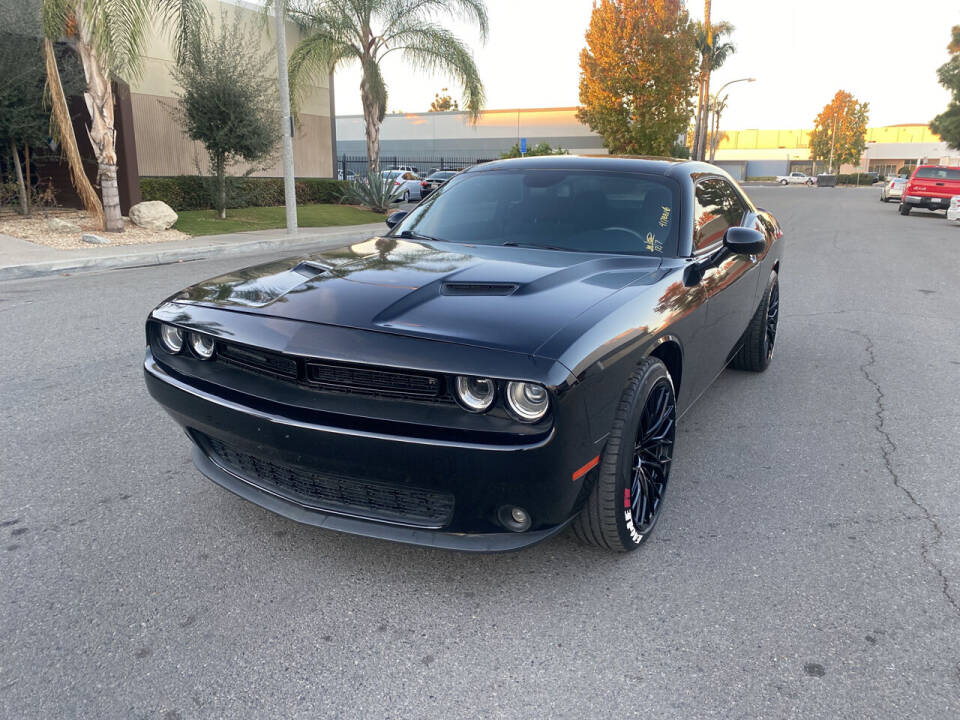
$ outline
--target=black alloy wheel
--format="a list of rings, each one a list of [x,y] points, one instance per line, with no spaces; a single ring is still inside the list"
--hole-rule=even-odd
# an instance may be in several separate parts
[[[632,520],[637,533],[644,536],[651,531],[659,515],[668,480],[676,427],[676,406],[671,385],[665,380],[661,380],[653,388],[647,398],[641,418],[634,449],[631,486],[629,493],[625,494],[624,505],[630,504]]]
[[[649,357],[635,369],[622,395],[599,467],[592,488],[584,507],[572,524],[573,532],[581,542],[620,552],[633,551],[647,539],[660,516],[669,479],[676,432],[676,398],[672,379],[664,364],[658,358]]]
[[[779,318],[779,293],[778,276],[776,272],[772,272],[762,299],[741,339],[741,347],[730,363],[731,368],[762,373],[769,365],[774,354]]]
[[[779,314],[779,289],[777,280],[775,278],[768,292],[766,318],[766,331],[765,335],[766,347],[766,356],[768,364],[773,357],[778,326]]]

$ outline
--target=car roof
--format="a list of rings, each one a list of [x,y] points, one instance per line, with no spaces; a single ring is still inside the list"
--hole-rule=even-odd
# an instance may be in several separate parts
[[[730,177],[723,169],[705,162],[663,157],[614,155],[555,155],[497,160],[473,166],[463,171],[464,174],[499,170],[527,168],[531,169],[592,170],[630,172],[669,176],[677,180],[688,179],[695,174],[712,174]]]

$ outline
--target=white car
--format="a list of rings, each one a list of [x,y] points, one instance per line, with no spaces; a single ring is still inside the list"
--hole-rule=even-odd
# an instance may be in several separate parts
[[[412,172],[399,170],[388,170],[381,173],[383,177],[393,180],[396,186],[401,187],[398,200],[405,203],[414,200],[418,200],[422,199],[421,188],[421,180],[419,176]]]
[[[814,185],[816,182],[816,178],[797,171],[795,171],[785,176],[776,176],[776,181],[782,185],[795,184]]]
[[[903,191],[908,181],[906,177],[895,177],[887,180],[882,187],[880,196],[881,202],[888,202],[892,199],[902,199]]]
[[[960,226],[960,195],[952,197],[946,216],[948,221],[956,223]]]

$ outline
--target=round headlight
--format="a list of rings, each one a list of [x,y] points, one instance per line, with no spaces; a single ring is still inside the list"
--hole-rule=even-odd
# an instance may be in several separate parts
[[[190,333],[190,345],[194,352],[202,359],[209,359],[213,356],[215,348],[215,343],[212,337],[196,333]]]
[[[183,332],[178,328],[174,326],[163,323],[160,327],[160,337],[163,347],[168,351],[175,354],[180,352],[183,346]]]
[[[510,408],[517,417],[526,422],[535,422],[543,418],[549,406],[549,395],[543,386],[534,383],[520,382],[510,382],[507,386],[507,402]]]
[[[486,410],[492,405],[495,398],[495,384],[491,379],[465,376],[457,376],[455,383],[455,388],[457,396],[463,406],[472,412],[482,412]]]

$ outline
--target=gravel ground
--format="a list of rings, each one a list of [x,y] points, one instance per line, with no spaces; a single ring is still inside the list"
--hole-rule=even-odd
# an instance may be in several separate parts
[[[95,246],[82,240],[80,235],[84,232],[93,233],[110,240],[109,244],[118,246],[160,243],[186,239],[188,235],[173,229],[157,232],[138,227],[124,217],[124,233],[109,233],[102,230],[82,211],[62,209],[48,212],[48,217],[61,219],[79,225],[82,232],[57,232],[50,229],[44,216],[22,217],[16,214],[7,212],[0,214],[0,233],[48,247],[65,250],[76,249],[88,249]]]

